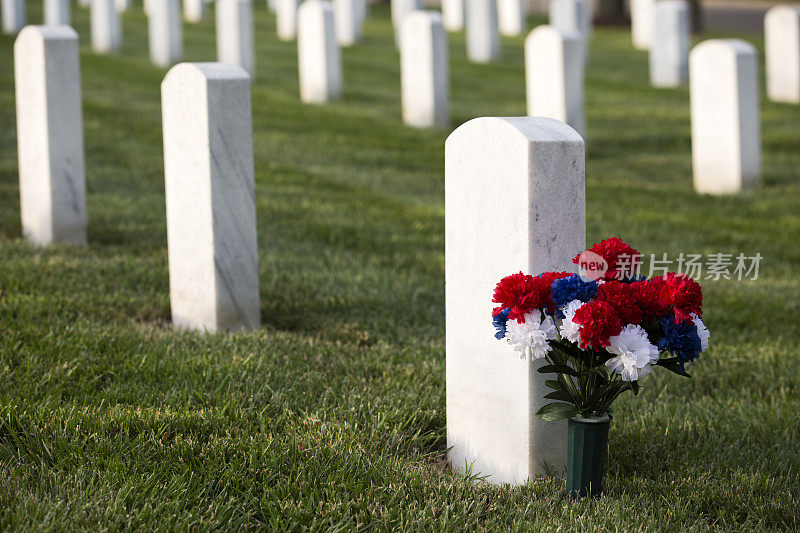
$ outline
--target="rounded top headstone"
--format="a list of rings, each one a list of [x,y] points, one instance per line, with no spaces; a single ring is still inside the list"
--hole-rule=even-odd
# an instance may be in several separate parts
[[[479,117],[471,120],[461,125],[448,136],[446,145],[456,141],[452,140],[465,135],[469,135],[475,131],[491,131],[495,139],[501,136],[506,136],[510,142],[518,140],[526,142],[549,142],[584,143],[582,137],[571,127],[565,123],[555,119],[544,117]]]

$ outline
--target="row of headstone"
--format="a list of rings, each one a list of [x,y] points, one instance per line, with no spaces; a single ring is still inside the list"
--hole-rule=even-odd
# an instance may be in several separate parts
[[[254,191],[254,175],[249,74],[238,66],[219,63],[178,65],[169,71],[162,86],[162,99],[170,289],[173,322],[176,327],[211,331],[259,328],[260,321]],[[78,37],[73,28],[63,26],[28,26],[21,31],[14,45],[22,233],[37,246],[59,243],[81,245],[87,242],[86,194]]]

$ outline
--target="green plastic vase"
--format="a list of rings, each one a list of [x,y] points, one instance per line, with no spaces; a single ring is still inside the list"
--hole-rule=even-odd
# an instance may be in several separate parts
[[[609,415],[585,418],[581,417],[575,417],[568,420],[567,480],[567,493],[573,498],[592,496],[599,496],[602,492],[601,480],[607,450],[610,419]]]

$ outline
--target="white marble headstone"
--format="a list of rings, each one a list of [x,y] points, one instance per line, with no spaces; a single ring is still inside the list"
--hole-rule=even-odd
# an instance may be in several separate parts
[[[468,0],[442,0],[441,5],[442,10],[443,22],[446,31],[451,32],[456,32],[464,30],[465,24],[465,2]]]
[[[2,29],[4,34],[15,35],[26,25],[26,17],[25,0],[2,0],[0,16],[2,17]]]
[[[329,1],[321,0],[305,0],[298,10],[298,62],[301,100],[307,103],[323,103],[341,98],[342,76],[340,51],[336,39],[333,7]]]
[[[653,87],[674,87],[682,85],[688,82],[688,60],[690,37],[690,16],[688,3],[684,0],[660,0],[656,6],[656,12],[657,24],[655,25],[654,36],[649,55],[650,78]]]
[[[92,0],[91,7],[91,37],[93,50],[98,53],[106,53],[118,51],[121,45],[121,25],[119,12],[116,10],[115,0]]]
[[[401,60],[402,108],[404,122],[408,125],[419,127],[445,127],[449,125],[449,82],[447,38],[440,13],[431,11],[415,11],[406,15],[402,25]]]
[[[423,9],[423,0],[391,0],[391,13],[396,45],[399,48],[401,40],[402,21],[407,14],[413,11]]]
[[[510,36],[517,36],[522,35],[526,28],[526,18],[524,4],[523,0],[497,0],[498,22],[499,31],[501,35]]]
[[[292,41],[296,39],[297,35],[297,14],[300,2],[297,0],[276,0],[276,25],[278,38],[283,41]]]
[[[28,26],[20,32],[14,46],[19,169],[22,227],[23,234],[35,245],[44,246],[54,243],[85,244],[87,240],[86,199],[79,50],[78,35],[69,26]]]
[[[257,329],[260,323],[253,151],[249,76],[240,66],[217,63],[183,63],[172,68],[162,82],[162,103],[170,291],[173,324],[176,328],[208,331]]]
[[[489,63],[499,59],[501,52],[497,18],[496,0],[465,0],[467,4],[466,17],[466,42],[468,59],[472,62],[479,63]]]
[[[585,131],[583,47],[581,37],[576,33],[564,33],[550,26],[539,26],[530,32],[525,42],[525,62],[528,115],[552,118],[567,123],[583,137]]]
[[[216,5],[217,43],[218,62],[238,65],[248,72],[251,78],[255,78],[254,39],[253,35],[252,0],[217,0]]]
[[[169,66],[179,61],[182,56],[182,26],[180,0],[161,0],[153,3],[148,19],[150,59],[156,65],[164,67]]]
[[[585,248],[585,205],[584,142],[569,126],[551,118],[478,118],[463,124],[450,135],[445,144],[446,389],[448,459],[456,471],[471,468],[473,475],[484,475],[487,482],[519,484],[541,475],[564,475],[566,467],[566,421],[546,423],[534,415],[549,400],[542,399],[549,391],[544,381],[555,377],[535,371],[543,363],[521,358],[508,344],[495,338],[492,323],[492,291],[502,277],[521,271],[534,275],[547,271],[575,271],[571,260]]]
[[[128,11],[132,4],[132,0],[116,0],[115,4],[116,8],[119,13],[124,13]]]
[[[642,50],[649,50],[653,37],[656,20],[655,19],[655,7],[658,0],[630,0],[630,8],[632,35],[632,41],[635,48]]]
[[[590,2],[587,0],[551,0],[549,7],[549,25],[564,33],[571,34],[576,34],[580,36],[584,50],[584,58],[588,58],[588,44],[591,32],[591,15]]]
[[[765,45],[767,88],[767,96],[771,101],[800,104],[800,7],[784,5],[774,7],[768,10],[765,19]]]
[[[733,193],[756,186],[760,179],[760,124],[758,86],[759,75],[755,48],[743,40],[708,40],[695,46],[689,54],[690,76],[691,122],[694,185],[697,192],[716,194]]]
[[[205,2],[202,0],[183,0],[183,17],[185,21],[193,23],[201,22],[203,20],[205,12]]]
[[[336,38],[339,46],[351,46],[357,43],[361,37],[361,22],[359,10],[359,4],[364,0],[333,0],[335,15]]]
[[[50,26],[67,25],[71,25],[71,5],[70,0],[45,0],[44,7],[44,24]]]

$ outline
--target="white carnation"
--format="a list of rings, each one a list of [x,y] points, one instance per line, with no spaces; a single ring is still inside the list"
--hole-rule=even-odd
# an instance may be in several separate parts
[[[623,381],[635,381],[649,374],[653,364],[659,360],[659,349],[650,342],[646,332],[640,325],[629,324],[623,328],[619,335],[611,337],[608,352],[617,355],[605,363],[608,369],[619,374]]]
[[[701,343],[701,352],[707,351],[709,344],[710,332],[706,327],[701,318],[695,313],[691,313],[694,325],[696,326],[697,333]]]
[[[541,359],[552,349],[548,341],[556,339],[556,329],[551,317],[542,314],[537,308],[524,315],[525,323],[519,323],[515,320],[509,320],[507,326],[506,340],[522,355],[528,356],[532,359]]]
[[[580,325],[574,322],[573,321],[575,313],[585,302],[576,299],[569,302],[562,310],[562,312],[566,317],[561,321],[561,334],[562,338],[579,345],[580,343],[580,335],[579,333]]]

